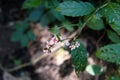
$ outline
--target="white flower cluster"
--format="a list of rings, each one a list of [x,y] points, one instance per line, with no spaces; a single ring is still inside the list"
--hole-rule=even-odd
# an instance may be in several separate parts
[[[75,45],[71,45],[68,47],[72,50],[79,47],[80,45],[80,43],[79,42],[75,42]]]

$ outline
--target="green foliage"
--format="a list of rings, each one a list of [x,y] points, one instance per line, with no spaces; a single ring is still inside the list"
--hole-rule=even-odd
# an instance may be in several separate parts
[[[101,66],[95,65],[88,65],[86,68],[86,70],[89,74],[93,76],[98,75],[99,75],[103,72],[103,68],[99,67]]]
[[[100,16],[99,14],[95,14],[97,15],[93,15],[90,20],[91,21],[87,22],[88,27],[94,30],[99,30],[104,29],[104,25],[103,21]]]
[[[80,72],[85,70],[85,69],[87,65],[87,53],[86,49],[82,43],[81,44],[80,40],[76,40],[71,44],[74,45],[77,41],[80,45],[80,46],[75,48],[75,49],[72,50],[70,54],[71,54],[71,59],[72,57],[71,61],[72,59],[72,64],[73,64],[77,74],[78,76]]]
[[[28,26],[29,26],[28,20],[27,22],[26,20],[22,22],[21,23],[16,25],[15,30],[12,34],[11,39],[11,41],[16,42],[20,42],[22,47],[26,47],[29,42],[30,41],[31,41],[35,40],[35,36],[33,32],[32,31],[31,29],[30,31]]]
[[[87,2],[81,2],[83,1],[79,2],[71,1],[66,1],[64,2],[59,4],[59,5],[56,10],[60,12],[62,14],[66,16],[70,16],[74,17],[78,16],[82,16],[90,14],[92,11],[93,13],[94,8],[92,4],[91,6],[91,4]]]
[[[118,48],[120,48],[120,44],[111,44],[106,46],[99,48],[101,49],[98,49],[96,53],[97,57],[98,57],[103,60],[107,60],[106,61],[118,64],[120,64],[120,55],[119,57],[120,53],[120,49]]]
[[[117,35],[118,34],[110,30],[108,30],[107,33],[108,37],[112,42],[116,43],[120,43],[120,37]]]
[[[120,33],[120,5],[116,3],[110,3],[104,8],[103,9],[103,13],[106,18],[106,19],[110,25],[113,30],[115,30],[119,35]]]

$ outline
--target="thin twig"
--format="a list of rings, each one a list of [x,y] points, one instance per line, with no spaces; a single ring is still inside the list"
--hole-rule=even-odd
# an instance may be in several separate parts
[[[103,34],[102,33],[102,37],[101,35],[100,37],[96,42],[96,46],[98,50],[99,45],[98,47],[99,42],[103,39],[104,35],[105,37],[106,29]]]
[[[7,69],[2,66],[3,65],[0,65],[0,69],[4,71],[11,72],[16,71],[25,67],[32,65],[32,63],[30,62],[26,63],[20,65],[13,68]]]
[[[5,69],[9,72],[11,72],[16,71],[25,67],[32,65],[32,63],[30,62],[26,63],[25,63],[18,66],[10,69]]]

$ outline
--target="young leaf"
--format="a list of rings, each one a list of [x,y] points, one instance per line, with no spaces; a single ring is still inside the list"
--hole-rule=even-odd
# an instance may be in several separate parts
[[[86,67],[86,71],[93,76],[98,75],[99,75],[103,72],[103,68],[99,67],[101,66],[95,65],[89,65]]]
[[[93,15],[91,19],[87,22],[88,27],[94,30],[100,30],[104,28],[104,24],[103,21],[98,14],[94,15]]]
[[[73,25],[73,24],[66,20],[67,21],[63,21],[62,23],[63,27],[69,31],[73,31],[74,30]]]
[[[77,73],[78,76],[80,72],[84,70],[85,70],[85,69],[87,65],[87,53],[86,49],[82,43],[81,44],[80,40],[76,40],[71,44],[74,45],[76,44],[76,42],[81,45],[79,45],[79,46],[72,50],[71,49],[71,54],[70,52],[71,56],[72,64],[74,65],[76,73]]]
[[[120,37],[114,32],[110,30],[108,30],[107,33],[108,37],[112,42],[116,43],[120,43]]]
[[[22,6],[22,8],[25,8],[23,9],[28,8],[35,8],[41,5],[44,1],[45,0],[25,0]]]
[[[101,49],[98,49],[96,53],[97,57],[98,57],[103,60],[105,60],[109,62],[114,62],[112,63],[120,64],[120,44],[111,44],[106,46],[99,48]]]
[[[102,9],[102,11],[104,15],[106,18],[106,19],[109,23],[112,29],[115,30],[119,35],[120,33],[120,5],[116,3],[109,3],[107,6]]]
[[[62,14],[66,16],[70,16],[74,17],[78,16],[82,16],[90,14],[92,11],[93,13],[94,8],[95,7],[91,4],[87,2],[84,2],[80,1],[82,2],[68,1],[64,1],[64,2],[59,4],[59,6],[55,9],[58,11]]]
[[[50,31],[51,32],[56,35],[60,34],[59,33],[60,27],[56,26],[53,27],[55,28],[51,28]]]

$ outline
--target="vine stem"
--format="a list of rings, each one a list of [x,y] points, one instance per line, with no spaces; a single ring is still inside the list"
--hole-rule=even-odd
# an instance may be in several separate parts
[[[105,4],[96,9],[92,15],[84,22],[80,30],[79,28],[74,34],[75,35],[68,38],[73,38],[77,35],[76,39],[77,37],[78,39],[78,37],[81,33],[82,31],[85,27],[87,23],[92,17],[94,14],[95,14],[101,9],[108,5],[108,3]]]

